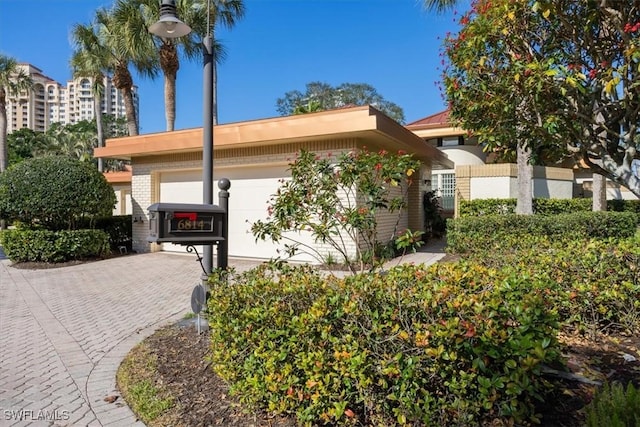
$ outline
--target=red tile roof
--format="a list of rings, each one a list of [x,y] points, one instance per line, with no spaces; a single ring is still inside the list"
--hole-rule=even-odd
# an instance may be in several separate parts
[[[427,125],[449,125],[449,116],[450,110],[448,109],[443,111],[439,112],[418,120],[410,123],[406,125],[407,128],[424,126]]]

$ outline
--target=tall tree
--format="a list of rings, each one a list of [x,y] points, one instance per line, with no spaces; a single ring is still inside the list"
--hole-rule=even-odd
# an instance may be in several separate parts
[[[383,98],[372,85],[361,83],[344,83],[335,87],[323,82],[311,82],[306,84],[305,92],[294,90],[285,93],[284,97],[276,99],[276,109],[282,115],[290,115],[305,111],[313,104],[313,111],[334,109],[348,105],[371,105],[379,109],[392,118],[400,123],[404,123],[404,112],[398,105]]]
[[[462,22],[463,28],[457,37],[447,40],[447,49],[450,65],[445,74],[448,97],[452,105],[454,115],[468,128],[482,135],[490,148],[510,144],[501,125],[516,118],[528,137],[524,142],[535,153],[544,149],[551,157],[571,154],[582,160],[595,172],[623,185],[640,197],[640,180],[634,171],[634,162],[638,160],[637,145],[639,141],[640,101],[640,0],[625,1],[607,0],[592,1],[550,0],[513,2],[506,0],[479,0]],[[526,101],[523,108],[514,110],[510,107],[514,95]]]
[[[214,126],[218,123],[217,92],[218,81],[217,64],[221,62],[225,57],[224,50],[215,37],[216,29],[219,25],[228,28],[234,27],[238,20],[244,17],[245,9],[243,0],[198,0],[202,8],[206,7],[208,11],[208,20],[203,31],[199,26],[194,26],[196,33],[202,37],[206,36],[208,30],[210,29],[210,33],[212,37],[214,53],[213,72],[213,97],[213,105],[212,109]]]
[[[102,8],[96,12],[94,24],[101,46],[108,51],[108,69],[112,74],[112,81],[115,87],[120,91],[123,96],[129,135],[138,135],[139,127],[133,94],[133,78],[129,67],[133,66],[140,75],[153,78],[157,76],[159,67],[155,47],[150,38],[146,35],[142,37],[140,31],[134,30],[144,25],[140,20],[140,15],[136,13],[114,16],[113,10],[122,10],[129,4],[129,0],[117,0],[112,12]]]
[[[26,159],[36,157],[46,150],[46,142],[43,133],[34,131],[29,128],[20,128],[7,135],[8,157],[8,166],[10,166]]]
[[[477,134],[489,150],[517,153],[518,181],[517,213],[532,214],[532,161],[541,163],[541,159],[548,157],[546,144],[550,144],[545,128],[548,101],[553,103],[553,93],[546,84],[547,76],[523,69],[521,64],[522,58],[531,58],[531,62],[542,62],[546,60],[540,46],[541,40],[535,35],[523,38],[521,33],[531,19],[529,6],[524,2],[511,3],[501,0],[494,4],[481,0],[474,4],[470,12],[461,18],[462,30],[456,35],[446,39],[445,47],[448,63],[444,75],[447,96],[454,121]],[[538,150],[534,152],[531,148],[540,141]]]
[[[216,21],[230,28],[244,15],[244,5],[242,0],[218,0],[208,7],[206,0],[176,0],[176,11],[179,18],[192,28],[192,32],[183,37],[171,39],[154,36],[148,32],[148,27],[159,19],[161,1],[157,0],[132,0],[128,3],[119,5],[113,13],[119,21],[133,13],[139,13],[141,26],[131,29],[141,33],[138,37],[153,37],[158,53],[160,67],[164,75],[164,86],[166,131],[174,131],[176,111],[175,103],[176,95],[176,79],[180,64],[181,55],[189,60],[202,59],[202,41],[209,31],[213,31]],[[214,39],[214,66],[225,58],[226,54],[223,46]],[[217,123],[217,109],[213,108],[214,124]],[[214,78],[214,91],[217,84]],[[214,95],[214,105],[217,103]]]
[[[4,172],[8,165],[7,133],[8,129],[6,109],[7,97],[18,96],[21,92],[30,90],[33,83],[29,75],[24,72],[18,65],[17,61],[13,58],[0,54],[0,173]]]
[[[459,0],[424,0],[424,4],[427,9],[431,10],[435,10],[439,12],[443,12],[444,11],[452,8],[459,3]]]
[[[72,30],[72,39],[75,49],[71,61],[71,65],[73,72],[75,78],[86,77],[91,78],[92,84],[92,90],[94,97],[94,113],[97,131],[97,147],[104,147],[104,129],[102,117],[102,105],[101,101],[104,95],[104,86],[103,84],[104,74],[108,68],[108,64],[109,52],[100,42],[98,35],[90,25],[86,25],[76,24]],[[103,158],[98,158],[98,170],[102,172],[104,169]]]

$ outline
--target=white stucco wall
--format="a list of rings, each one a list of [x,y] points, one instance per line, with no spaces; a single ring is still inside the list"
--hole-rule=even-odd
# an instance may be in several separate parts
[[[533,179],[533,194],[534,198],[569,199],[573,197],[573,181],[568,181],[545,179]]]
[[[114,184],[112,185],[116,198],[116,204],[113,210],[113,215],[132,215],[131,185],[127,184]]]
[[[515,178],[505,177],[475,177],[471,179],[471,199],[504,198],[510,198],[517,190],[517,184]]]
[[[499,198],[516,198],[518,189],[517,184],[517,178],[511,177],[476,177],[471,179],[471,198],[476,199]],[[573,188],[573,181],[555,180],[537,178],[533,180],[533,198],[546,198],[563,199],[572,198]]]
[[[486,154],[483,152],[481,147],[476,145],[470,145],[468,146],[437,147],[442,151],[443,151],[456,166],[465,165],[477,165],[484,164],[486,160]]]

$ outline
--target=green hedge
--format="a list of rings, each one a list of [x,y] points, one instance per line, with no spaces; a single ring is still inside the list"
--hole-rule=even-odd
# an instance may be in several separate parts
[[[640,238],[636,237],[615,240],[556,238],[546,236],[514,235],[493,242],[482,247],[476,246],[473,251],[465,255],[466,260],[480,264],[487,268],[524,276],[544,277],[551,285],[547,292],[564,326],[580,332],[590,332],[617,330],[625,333],[640,334]]]
[[[109,238],[109,243],[112,250],[117,250],[119,246],[126,246],[130,252],[131,248],[132,238],[132,215],[121,215],[119,216],[114,216],[104,217],[93,220],[86,220],[81,223],[82,228],[93,228],[102,230],[108,234]]]
[[[15,229],[13,230],[6,230],[0,233],[0,242],[7,257],[14,262],[48,262],[53,263],[71,260],[101,257],[109,254],[109,236],[102,230],[67,230],[55,231],[43,230]]]
[[[634,235],[637,227],[638,215],[631,212],[577,212],[571,214],[549,215],[519,215],[513,214],[480,216],[451,219],[447,220],[447,237],[448,251],[461,254],[474,251],[490,245],[494,242],[510,238],[512,236],[519,236],[528,234],[542,236],[553,236],[559,238],[626,238]]]
[[[502,276],[486,268],[462,263],[436,264],[428,269],[407,265],[390,270],[387,274],[362,274],[342,279],[322,276],[305,267],[273,269],[267,264],[234,278],[234,284],[229,286],[226,278],[212,277],[209,306],[211,333],[211,360],[215,371],[230,383],[232,391],[245,403],[279,413],[295,413],[302,425],[477,425],[498,418],[512,422],[536,421],[533,404],[548,388],[540,373],[540,364],[558,362],[557,317],[545,297],[549,283],[517,275]]]
[[[496,215],[511,214],[515,213],[517,200],[513,198],[507,199],[487,199],[465,200],[460,200],[459,217],[471,217],[487,215]],[[592,211],[592,199],[588,198],[560,199],[538,198],[533,198],[533,213],[543,215],[553,215],[565,213],[582,212]],[[621,211],[640,213],[640,200],[607,200],[607,210],[612,211],[623,212]]]
[[[20,222],[28,226],[56,230],[88,228],[93,227],[79,227],[78,223],[84,219],[92,220],[99,217],[111,215],[116,201],[115,193],[103,175],[90,163],[64,157],[45,157],[28,159],[12,166],[0,175],[0,218]]]

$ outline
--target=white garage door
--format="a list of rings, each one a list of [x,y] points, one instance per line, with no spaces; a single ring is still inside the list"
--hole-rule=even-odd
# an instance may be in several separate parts
[[[218,204],[218,193],[217,180],[223,177],[230,179],[231,183],[229,203],[229,256],[267,259],[278,256],[278,250],[284,245],[275,245],[269,241],[262,241],[256,242],[250,230],[251,224],[260,219],[266,219],[268,202],[271,195],[275,193],[281,184],[279,180],[287,176],[286,166],[272,166],[268,167],[252,167],[215,170],[214,182],[214,204]],[[172,203],[202,203],[202,177],[200,169],[195,171],[163,172],[160,176],[160,201]],[[162,250],[176,252],[186,252],[185,246],[166,244],[162,244]],[[296,256],[295,260],[304,261],[315,261],[309,255],[301,254]],[[306,243],[311,244],[314,240],[306,233],[300,237]],[[280,256],[285,258],[284,252],[280,252]],[[201,254],[201,246],[197,249]]]

